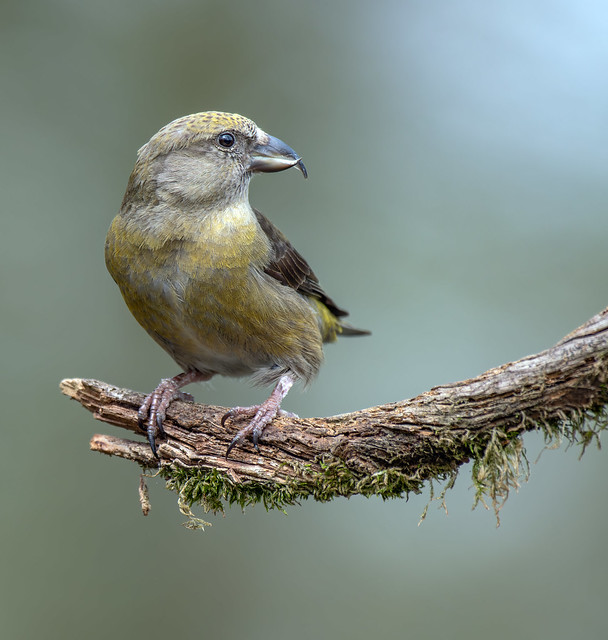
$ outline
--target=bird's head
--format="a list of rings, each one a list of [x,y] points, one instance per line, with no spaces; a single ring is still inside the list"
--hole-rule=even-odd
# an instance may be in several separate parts
[[[209,111],[186,116],[173,121],[161,129],[138,151],[138,158],[132,176],[132,187],[145,186],[154,191],[155,197],[210,206],[229,203],[247,197],[248,184],[253,173],[281,171],[296,166],[306,178],[307,172],[299,156],[285,143],[261,130],[254,122],[240,115]]]

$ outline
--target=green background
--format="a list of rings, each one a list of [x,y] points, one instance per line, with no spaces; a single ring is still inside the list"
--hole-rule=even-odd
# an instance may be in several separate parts
[[[308,392],[292,391],[284,407],[304,416],[333,414],[412,396],[438,384],[465,378],[548,347],[607,305],[608,11],[603,3],[567,0],[359,1],[161,1],[5,0],[0,7],[1,135],[2,426],[0,623],[3,638],[441,638],[603,638],[608,634],[605,606],[607,587],[606,453],[590,450],[579,463],[576,449],[545,452],[520,492],[509,499],[498,530],[491,512],[469,510],[474,496],[467,467],[448,496],[449,517],[433,508],[423,526],[416,525],[429,495],[396,501],[353,499],[290,508],[287,514],[231,509],[202,534],[183,529],[174,496],[151,480],[152,514],[142,518],[137,499],[138,467],[88,452],[88,439],[96,431],[117,433],[59,394],[58,383],[63,377],[93,377],[144,391],[179,370],[130,317],[102,262],[105,233],[118,208],[138,148],[165,123],[187,113],[211,109],[240,112],[297,149],[311,173],[308,182],[294,171],[254,179],[251,200],[280,227],[312,264],[329,294],[351,311],[352,323],[373,330],[373,337],[330,345],[321,376]],[[197,400],[230,406],[263,399],[267,390],[251,389],[245,381],[219,379],[195,389]],[[539,436],[524,439],[532,461],[543,447]]]

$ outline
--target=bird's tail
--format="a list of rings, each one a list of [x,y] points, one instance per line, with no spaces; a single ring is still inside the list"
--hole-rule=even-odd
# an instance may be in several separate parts
[[[356,328],[348,324],[341,321],[339,326],[340,328],[339,335],[344,336],[362,336],[371,335],[371,331]]]

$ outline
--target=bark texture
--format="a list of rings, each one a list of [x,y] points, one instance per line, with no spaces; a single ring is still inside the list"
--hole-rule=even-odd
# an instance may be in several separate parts
[[[232,487],[289,485],[295,492],[285,496],[287,502],[309,495],[319,499],[358,493],[394,496],[418,489],[424,480],[453,474],[460,465],[472,458],[479,462],[488,456],[488,446],[509,447],[522,432],[541,428],[551,435],[556,430],[572,435],[572,440],[584,440],[597,432],[588,428],[588,418],[604,416],[603,408],[608,402],[608,308],[545,351],[492,369],[472,379],[436,387],[416,397],[337,416],[310,419],[278,418],[265,430],[258,454],[249,442],[237,446],[226,460],[226,449],[241,424],[229,422],[226,429],[219,425],[226,408],[175,401],[169,408],[165,422],[166,440],[159,439],[160,467],[218,473]],[[94,380],[68,379],[61,381],[61,390],[93,413],[95,418],[139,434],[136,413],[145,395]],[[131,460],[148,467],[159,467],[146,442],[99,434],[92,437],[90,449]],[[224,488],[219,498],[242,501]],[[181,490],[188,477],[187,472],[179,479],[177,490]]]

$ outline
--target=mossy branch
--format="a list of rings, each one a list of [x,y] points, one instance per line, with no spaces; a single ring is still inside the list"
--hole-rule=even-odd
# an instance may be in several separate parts
[[[177,491],[181,510],[190,516],[192,527],[200,524],[189,508],[200,503],[206,510],[221,511],[224,503],[252,504],[260,501],[268,508],[280,508],[308,497],[327,502],[336,496],[373,495],[391,498],[419,492],[426,481],[447,480],[446,489],[453,485],[459,466],[471,460],[477,503],[489,500],[497,512],[528,469],[520,437],[525,431],[541,430],[548,441],[580,442],[584,447],[594,440],[599,444],[599,433],[607,425],[608,385],[608,309],[602,311],[550,349],[488,371],[475,378],[434,388],[414,398],[328,418],[277,418],[264,432],[260,453],[255,452],[249,442],[234,449],[228,461],[224,455],[238,425],[230,423],[230,430],[219,425],[226,408],[175,401],[169,408],[165,425],[167,439],[159,441],[160,464],[152,455],[147,443],[103,435],[93,435],[90,449],[132,460],[143,466],[157,468],[170,489]],[[61,391],[91,411],[96,419],[139,433],[136,413],[145,395],[93,380],[69,379],[61,381]]]

